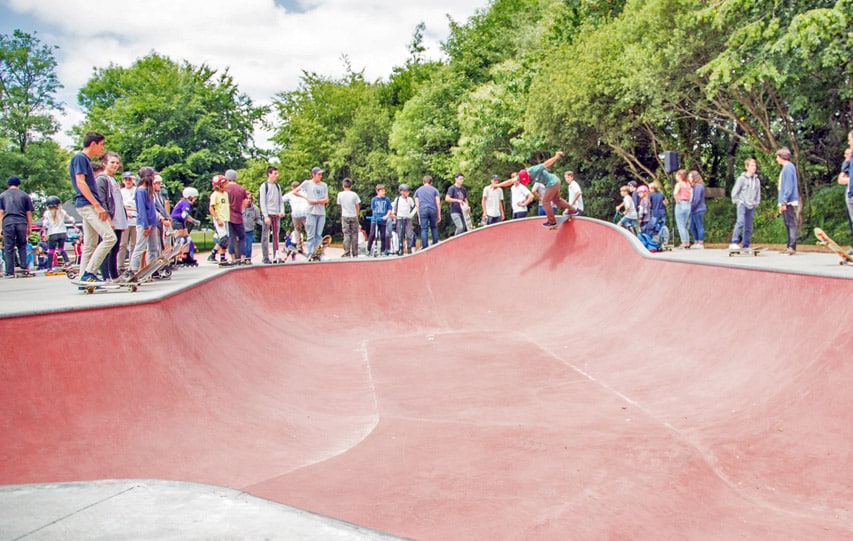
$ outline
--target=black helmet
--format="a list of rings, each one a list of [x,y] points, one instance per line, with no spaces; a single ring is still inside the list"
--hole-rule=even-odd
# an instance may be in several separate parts
[[[53,196],[48,196],[46,199],[46,205],[49,207],[60,206],[61,202],[58,196],[52,195]]]

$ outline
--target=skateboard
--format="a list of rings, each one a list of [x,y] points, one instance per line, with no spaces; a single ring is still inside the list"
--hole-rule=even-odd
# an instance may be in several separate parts
[[[561,215],[556,217],[556,221],[554,225],[548,226],[544,226],[550,230],[555,230],[559,228],[563,223],[567,222],[571,222],[571,215]]]
[[[218,263],[219,268],[220,267],[234,267],[242,265],[250,265],[251,263],[247,260],[242,260],[238,262],[228,261],[226,261]]]
[[[175,257],[180,254],[187,242],[182,239],[176,239],[168,252],[162,253],[135,274],[125,280],[121,280],[119,283],[136,283],[138,284],[150,279],[152,275],[160,271],[163,278],[170,278],[172,273],[169,267]]]
[[[319,261],[323,254],[325,250],[331,243],[332,239],[330,235],[324,235],[319,245],[315,247],[315,248],[308,258],[308,262]]]
[[[765,248],[763,247],[746,247],[744,248],[732,248],[728,249],[728,256],[732,257],[736,255],[747,255],[758,256],[762,253]]]
[[[469,206],[461,203],[462,214],[465,225],[467,231],[472,231],[474,228]]]
[[[159,271],[163,271],[162,276],[168,279],[171,275],[171,270],[168,269],[172,259],[181,251],[185,244],[182,240],[173,244],[169,252],[164,253],[151,261],[145,266],[129,277],[112,282],[85,282],[76,279],[76,272],[66,274],[71,281],[71,283],[83,288],[87,294],[91,294],[99,290],[113,290],[125,288],[132,292],[136,292],[139,286],[150,281],[152,275]]]
[[[837,255],[841,258],[838,265],[853,264],[853,256],[849,255],[819,227],[814,228],[814,232],[818,240],[818,244],[826,246]]]

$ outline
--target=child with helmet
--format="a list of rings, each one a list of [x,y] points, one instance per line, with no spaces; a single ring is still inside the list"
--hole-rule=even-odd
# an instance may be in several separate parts
[[[71,263],[65,251],[65,245],[67,241],[67,229],[66,222],[73,222],[73,218],[62,209],[59,197],[52,195],[46,198],[47,209],[44,213],[43,218],[43,223],[42,236],[47,242],[47,254],[50,265],[69,266]]]
[[[172,208],[170,215],[172,223],[173,234],[177,242],[182,242],[185,246],[189,246],[189,237],[188,224],[193,224],[195,221],[191,214],[191,206],[198,199],[199,193],[194,187],[188,186],[183,189],[181,200]],[[182,254],[186,251],[182,249]]]

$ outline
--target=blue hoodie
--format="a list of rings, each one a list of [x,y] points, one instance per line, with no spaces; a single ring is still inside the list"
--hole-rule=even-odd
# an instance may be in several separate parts
[[[159,221],[157,217],[154,200],[152,197],[149,201],[148,194],[148,190],[144,187],[139,187],[136,192],[135,197],[137,212],[137,225],[145,228],[158,225]]]

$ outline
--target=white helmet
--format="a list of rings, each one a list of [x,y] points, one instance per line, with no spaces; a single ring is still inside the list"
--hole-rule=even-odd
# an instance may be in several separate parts
[[[198,198],[199,194],[199,192],[194,187],[188,186],[183,189],[182,196],[187,199],[192,197],[194,198]]]

